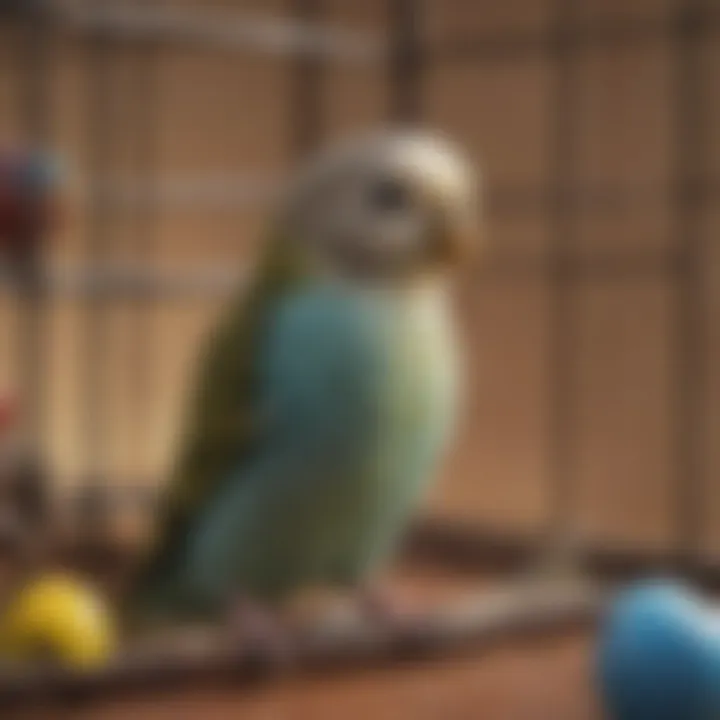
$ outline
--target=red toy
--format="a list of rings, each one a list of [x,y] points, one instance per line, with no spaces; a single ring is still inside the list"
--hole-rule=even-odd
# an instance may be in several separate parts
[[[57,210],[56,193],[58,174],[56,163],[50,157],[40,153],[13,151],[0,151],[0,259],[11,258],[20,258],[35,251],[53,222],[57,219]]]

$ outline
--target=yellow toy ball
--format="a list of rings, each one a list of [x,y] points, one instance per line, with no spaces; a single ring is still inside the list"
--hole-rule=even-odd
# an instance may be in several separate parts
[[[87,669],[99,666],[108,661],[115,648],[116,630],[112,615],[108,607],[98,594],[81,580],[66,574],[51,574],[30,581],[11,600],[0,617],[0,657],[10,661],[27,662],[43,662],[76,669]]]

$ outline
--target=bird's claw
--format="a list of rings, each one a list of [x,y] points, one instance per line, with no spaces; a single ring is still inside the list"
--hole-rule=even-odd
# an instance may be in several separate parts
[[[385,627],[396,627],[405,625],[409,620],[410,614],[406,605],[402,603],[396,593],[384,588],[373,587],[364,591],[360,600],[360,612],[365,619]]]
[[[245,599],[240,599],[232,608],[227,620],[228,636],[234,647],[239,647],[244,652],[267,664],[278,666],[287,664],[291,658],[292,644],[288,630],[277,615],[269,609]]]

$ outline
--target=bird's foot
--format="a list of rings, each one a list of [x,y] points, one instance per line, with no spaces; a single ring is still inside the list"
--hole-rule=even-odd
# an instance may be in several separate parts
[[[401,626],[407,623],[411,616],[410,610],[395,591],[387,587],[381,586],[371,586],[362,590],[359,603],[359,611],[366,620],[387,627],[394,627]]]
[[[277,613],[270,608],[245,597],[240,597],[234,602],[227,618],[227,626],[229,637],[233,645],[237,645],[262,658],[276,664],[284,664],[289,660],[291,653],[291,639],[288,630]]]

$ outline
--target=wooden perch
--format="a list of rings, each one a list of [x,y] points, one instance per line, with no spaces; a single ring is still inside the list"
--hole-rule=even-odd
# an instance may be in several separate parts
[[[343,627],[318,627],[295,635],[286,655],[282,659],[228,646],[219,629],[177,635],[152,647],[131,647],[111,665],[98,671],[79,673],[52,671],[0,672],[0,707],[5,708],[40,704],[87,701],[110,697],[119,693],[171,691],[187,683],[228,681],[240,688],[290,673],[301,675],[385,667],[392,664],[424,661],[455,655],[466,655],[484,652],[502,642],[521,640],[533,636],[563,633],[593,624],[604,605],[603,594],[594,588],[578,586],[533,587],[525,586],[487,592],[393,627],[380,627],[358,622],[349,623]]]
[[[491,569],[515,572],[528,568],[537,557],[537,548],[542,546],[543,536],[505,533],[475,525],[471,526],[434,519],[420,521],[410,534],[407,551],[409,555],[419,557],[452,570],[474,573]],[[615,582],[643,576],[674,575],[681,577],[708,590],[715,591],[720,590],[720,564],[716,559],[699,555],[689,556],[671,548],[647,549],[610,545],[596,541],[577,543],[577,570],[591,577],[597,577],[606,582]]]

